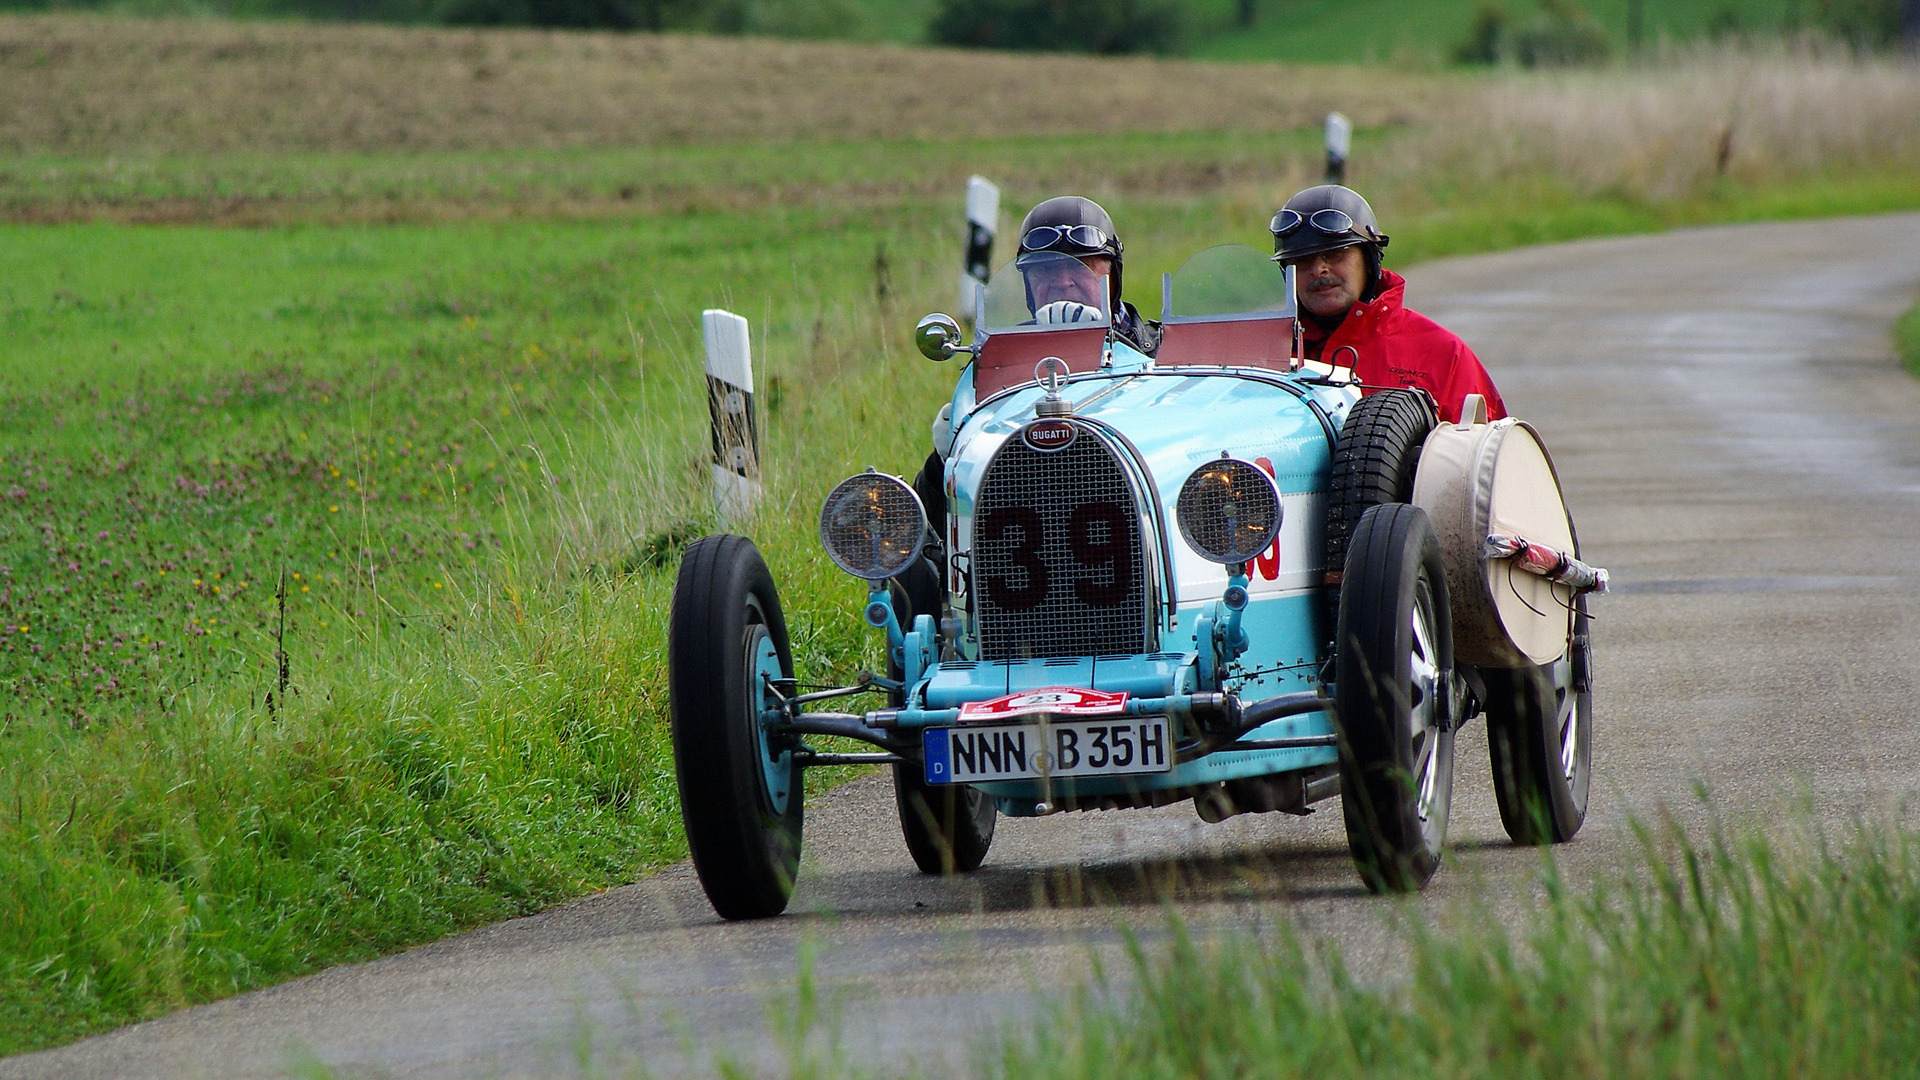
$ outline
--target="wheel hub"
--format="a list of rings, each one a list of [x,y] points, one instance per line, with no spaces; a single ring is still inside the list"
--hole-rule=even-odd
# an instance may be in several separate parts
[[[765,790],[775,815],[785,814],[795,777],[791,747],[776,747],[763,722],[755,725],[758,753],[762,769]],[[749,638],[748,651],[752,697],[750,715],[761,718],[772,704],[769,683],[784,676],[775,642],[763,627],[754,626]]]

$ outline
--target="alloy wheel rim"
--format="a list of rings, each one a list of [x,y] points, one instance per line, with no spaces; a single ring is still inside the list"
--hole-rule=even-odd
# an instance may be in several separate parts
[[[1442,734],[1439,723],[1441,669],[1435,649],[1431,595],[1423,589],[1412,606],[1411,622],[1410,679],[1411,698],[1409,711],[1416,814],[1423,834],[1430,839],[1437,826],[1436,817]]]
[[[1554,663],[1552,671],[1556,716],[1555,727],[1559,740],[1559,763],[1563,779],[1571,782],[1575,777],[1579,736],[1578,694],[1574,692],[1572,685],[1572,660],[1569,652]]]

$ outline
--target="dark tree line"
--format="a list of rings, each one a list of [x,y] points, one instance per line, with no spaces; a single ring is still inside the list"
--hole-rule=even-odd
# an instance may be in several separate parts
[[[797,37],[839,37],[850,32],[861,16],[852,0],[178,0],[181,11],[208,11],[243,18],[293,17],[322,21],[647,30],[700,30],[724,33],[748,32]],[[1182,35],[1182,0],[941,0],[928,34],[934,43],[997,49],[1118,53],[1177,51]],[[114,6],[115,0],[0,0],[0,10],[101,9]],[[1252,13],[1253,0],[1239,0],[1243,20]]]
[[[1581,64],[1606,59],[1612,50],[1608,33],[1572,0],[1540,0],[1534,12],[1510,9],[1496,0],[1487,0],[1478,8],[1465,39],[1455,48],[1455,60],[1471,64],[1515,63],[1527,67]],[[1788,7],[1778,25],[1746,26],[1736,9],[1729,4],[1709,21],[1708,33],[1716,38],[1757,32],[1816,32],[1866,50],[1883,50],[1900,44],[1910,51],[1920,50],[1920,0],[1804,0]],[[1627,51],[1636,52],[1645,44],[1645,0],[1627,0]]]
[[[929,29],[932,40],[943,44],[994,49],[1085,52],[1103,54],[1177,51],[1184,28],[1180,9],[1170,0],[943,0]]]

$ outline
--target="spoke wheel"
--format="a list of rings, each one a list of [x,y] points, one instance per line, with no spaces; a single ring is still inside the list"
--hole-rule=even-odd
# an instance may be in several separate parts
[[[1435,645],[1433,595],[1428,587],[1418,587],[1410,620],[1411,651],[1409,656],[1411,708],[1408,729],[1412,752],[1415,810],[1423,845],[1437,848],[1444,839],[1446,808],[1439,805],[1441,780],[1450,780],[1451,733],[1447,729],[1447,717],[1440,698],[1447,691],[1440,675],[1443,666]],[[1443,762],[1443,750],[1450,759]]]
[[[786,626],[771,575],[752,541],[740,536],[709,536],[690,546],[682,562],[672,605],[669,630],[669,684],[676,769],[683,816],[696,872],[715,911],[727,919],[766,918],[785,910],[798,871],[803,819],[802,770],[796,765],[792,745],[768,736],[762,718],[772,701],[767,682],[793,676]]]
[[[1490,754],[1496,795],[1504,828],[1516,843],[1534,845],[1569,841],[1583,825],[1590,794],[1593,724],[1591,627],[1582,598],[1577,601],[1567,653],[1552,664],[1510,670],[1482,669],[1481,675],[1486,687]]]
[[[1369,509],[1354,528],[1345,566],[1338,621],[1335,692],[1341,739],[1342,802],[1351,853],[1363,881],[1375,892],[1401,892],[1421,889],[1439,866],[1450,811],[1454,756],[1448,674],[1452,669],[1452,645],[1444,570],[1436,539],[1424,513],[1408,504],[1388,504]]]

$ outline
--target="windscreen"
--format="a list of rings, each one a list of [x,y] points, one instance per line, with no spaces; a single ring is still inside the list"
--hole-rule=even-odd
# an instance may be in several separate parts
[[[1296,314],[1290,271],[1275,263],[1267,253],[1244,245],[1220,245],[1202,250],[1189,259],[1163,283],[1163,320],[1230,317],[1287,318]]]
[[[984,314],[979,327],[990,334],[1011,330],[1033,329],[1044,330],[1094,327],[1108,325],[1107,281],[1073,256],[1052,252],[1027,253],[993,273],[985,293]]]

